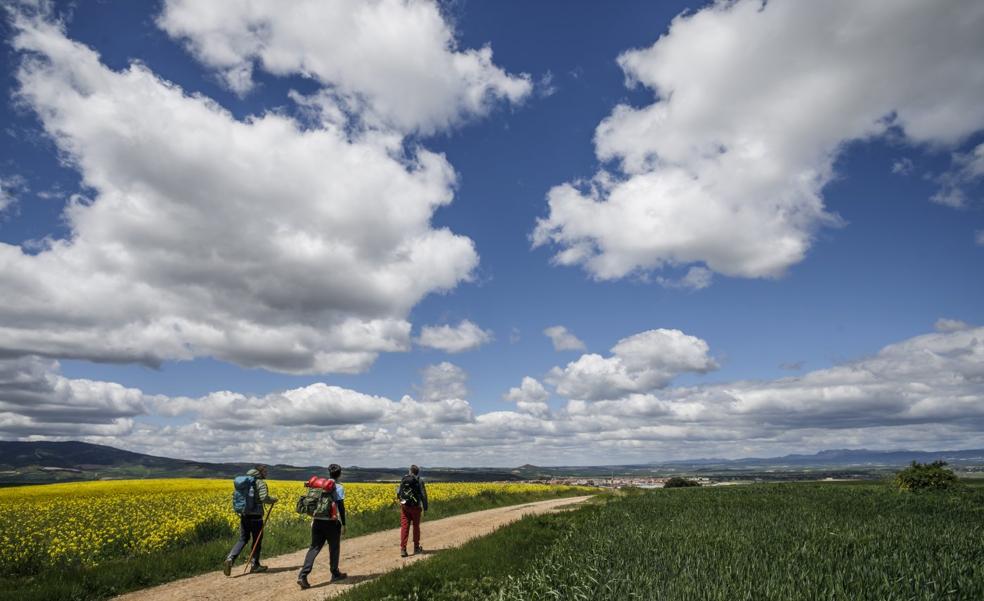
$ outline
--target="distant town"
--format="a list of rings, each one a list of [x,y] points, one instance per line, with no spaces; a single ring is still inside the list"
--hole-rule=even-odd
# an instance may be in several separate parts
[[[589,486],[617,489],[629,487],[650,489],[655,488],[663,488],[670,477],[636,477],[614,476],[609,478],[593,477],[557,477],[548,479],[536,480],[537,483],[554,485]],[[694,481],[703,486],[726,484],[734,484],[738,482],[715,482],[705,477],[687,478]]]

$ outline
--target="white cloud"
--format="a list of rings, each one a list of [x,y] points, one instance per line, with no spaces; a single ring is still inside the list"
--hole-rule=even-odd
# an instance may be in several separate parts
[[[711,284],[713,277],[713,271],[699,266],[693,266],[688,271],[681,282],[684,287],[694,289],[702,289],[707,287]]]
[[[713,279],[713,272],[705,267],[697,266],[691,266],[683,277],[676,279],[665,278],[661,276],[656,279],[662,285],[669,288],[676,288],[698,290],[709,287]]]
[[[823,207],[822,190],[834,175],[834,161],[849,141],[877,138],[891,129],[907,142],[954,149],[984,125],[984,83],[979,57],[984,53],[984,7],[972,0],[956,1],[943,12],[934,4],[910,0],[875,3],[738,0],[717,2],[699,12],[682,14],[652,47],[624,52],[618,60],[630,85],[640,84],[654,91],[656,102],[640,108],[620,104],[595,130],[596,156],[613,165],[586,184],[561,184],[548,192],[549,216],[538,221],[533,236],[534,246],[553,244],[560,248],[553,261],[561,265],[580,265],[595,279],[612,279],[671,266],[701,263],[714,272],[736,277],[777,277],[804,258],[819,227],[841,223]]]
[[[915,337],[884,348],[874,357],[796,377],[763,384],[743,383],[719,388],[734,399],[733,411],[738,414],[752,413],[756,420],[766,420],[773,424],[834,428],[942,421],[973,420],[980,425],[984,423],[984,328],[970,328]]]
[[[975,234],[975,242],[977,245],[984,246],[984,230],[978,230]]]
[[[491,46],[460,50],[451,27],[446,23],[436,3],[424,0],[301,0],[292,2],[231,0],[205,3],[191,0],[168,0],[157,23],[170,35],[181,40],[199,61],[220,71],[229,87],[243,94],[252,88],[254,66],[277,76],[298,74],[318,81],[332,97],[331,106],[340,105],[364,121],[406,131],[430,133],[448,128],[470,117],[485,115],[498,101],[521,102],[533,90],[529,75],[510,75],[493,63]]]
[[[554,348],[556,351],[575,350],[586,350],[586,345],[564,326],[558,325],[545,328],[543,333],[550,338]]]
[[[576,406],[580,413],[620,413],[627,416],[652,415],[670,416],[674,421],[696,422],[711,427],[726,425],[776,435],[779,430],[791,428],[825,428],[829,429],[879,427],[893,424],[941,422],[959,423],[963,418],[984,425],[984,335],[984,327],[918,336],[886,347],[873,357],[799,376],[764,382],[744,381],[705,387],[671,389],[660,395],[638,395],[604,403],[580,403]]]
[[[157,401],[157,397],[147,397],[140,390],[124,387],[115,383],[66,378],[60,375],[58,363],[33,357],[0,360],[0,435],[20,437],[42,434],[51,436],[124,435],[133,427],[133,417],[146,413],[149,406]]]
[[[16,14],[13,44],[23,57],[17,76],[20,100],[36,111],[46,131],[81,175],[91,198],[74,197],[63,215],[72,235],[30,255],[17,246],[0,243],[0,350],[12,353],[151,363],[209,355],[242,365],[296,373],[357,372],[366,369],[380,352],[404,351],[410,347],[409,310],[427,294],[451,289],[468,278],[479,260],[470,239],[429,225],[434,210],[452,201],[455,174],[444,157],[419,148],[404,152],[400,135],[374,133],[352,138],[336,126],[305,130],[285,115],[268,113],[240,121],[207,98],[187,94],[138,63],[118,72],[106,68],[92,50],[67,38],[59,25]]]
[[[674,377],[687,372],[705,373],[718,367],[709,354],[709,347],[705,341],[677,330],[657,329],[640,333],[621,340],[611,349],[612,356],[607,358],[594,354],[586,354],[563,368],[553,368],[546,381],[556,387],[558,394],[575,399],[592,400],[615,399],[634,392],[645,392],[666,386]]]
[[[16,176],[8,176],[0,177],[0,213],[12,206],[16,202],[19,191],[26,189],[26,183],[23,177],[14,175]]]
[[[382,397],[361,394],[355,391],[321,383],[316,383],[308,386],[259,397],[228,391],[215,392],[196,399],[179,398],[162,400],[158,404],[158,411],[165,415],[195,414],[196,418],[210,427],[228,430],[263,428],[267,426],[320,427],[356,424],[378,420],[392,410],[393,402]]]
[[[904,157],[893,162],[891,169],[891,173],[899,175],[907,175],[911,174],[914,168],[914,162],[910,159]]]
[[[555,78],[552,72],[548,70],[536,83],[536,87],[537,95],[544,98],[551,96],[558,92],[558,87],[555,81]]]
[[[916,445],[922,448],[971,448],[984,442],[984,327],[928,334],[887,346],[874,356],[792,377],[768,381],[741,381],[697,387],[668,387],[646,392],[628,392],[608,400],[570,400],[564,409],[552,412],[496,411],[473,416],[466,402],[461,399],[422,403],[406,397],[397,403],[389,402],[383,416],[366,424],[310,429],[276,426],[255,432],[255,443],[236,457],[267,455],[298,462],[311,456],[302,441],[327,439],[326,447],[345,454],[349,462],[363,465],[376,458],[383,464],[398,464],[400,457],[415,456],[420,463],[505,466],[526,463],[582,464],[712,456],[778,455],[812,449],[851,447],[887,448]],[[546,392],[533,378],[524,378],[522,385],[507,392],[508,401],[542,403]],[[618,356],[642,359],[652,347],[645,337],[624,340]],[[191,440],[202,431],[192,428],[180,435],[190,447],[212,444],[211,439]],[[227,430],[214,430],[219,440],[225,440]]]
[[[494,336],[492,330],[483,330],[476,324],[468,320],[464,320],[456,326],[445,325],[441,326],[427,326],[423,327],[420,335],[415,341],[418,345],[438,349],[450,353],[457,353],[472,350],[493,340]]]
[[[964,321],[947,318],[940,318],[935,322],[934,327],[938,332],[954,332],[972,328],[972,326]]]
[[[464,399],[467,395],[467,373],[461,368],[449,362],[440,362],[442,363],[427,366],[422,372],[423,381],[420,390],[421,400],[427,402],[435,402],[453,399]]]
[[[984,328],[971,327],[919,336],[887,346],[873,356],[800,375],[766,381],[738,381],[702,386],[629,390],[597,400],[570,399],[559,411],[544,408],[548,393],[536,379],[528,377],[504,395],[519,411],[494,411],[477,415],[459,393],[434,394],[419,401],[407,396],[395,401],[321,383],[260,397],[222,391],[195,399],[148,397],[136,390],[109,383],[68,380],[57,374],[57,365],[35,358],[0,363],[0,434],[21,439],[73,437],[145,452],[167,448],[173,456],[207,460],[282,461],[297,464],[325,463],[397,465],[410,455],[423,464],[508,466],[531,462],[543,464],[590,464],[715,456],[779,455],[813,449],[853,447],[976,448],[984,444]],[[657,345],[673,358],[659,369],[677,370],[701,356],[699,347],[678,334],[656,345],[648,332],[623,340],[612,351],[626,373],[640,381]],[[432,382],[463,382],[464,372],[448,363],[436,368]],[[139,421],[144,413],[173,416],[164,426]],[[173,424],[175,413],[195,421]]]
[[[405,427],[414,435],[419,436],[424,432],[435,429],[432,427],[438,424],[435,435],[440,436],[446,424],[463,423],[471,422],[474,418],[470,403],[461,398],[454,398],[448,397],[436,399],[426,399],[421,403],[405,396],[387,417],[386,421]]]
[[[545,417],[549,415],[549,407],[546,402],[549,397],[549,393],[537,379],[527,376],[522,379],[520,387],[512,387],[503,397],[505,401],[516,403],[517,407],[521,412],[530,414],[539,417]]]
[[[984,142],[968,153],[955,153],[953,157],[954,167],[937,178],[941,186],[940,190],[931,197],[932,202],[956,208],[965,207],[969,203],[967,188],[984,179]]]

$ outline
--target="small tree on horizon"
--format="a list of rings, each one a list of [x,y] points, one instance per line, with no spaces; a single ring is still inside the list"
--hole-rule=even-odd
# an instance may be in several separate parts
[[[912,461],[911,465],[897,473],[894,479],[894,485],[899,489],[905,491],[945,490],[957,487],[958,479],[952,470],[946,468],[948,463],[938,460],[927,464],[921,464],[916,461]]]
[[[678,476],[673,476],[664,483],[664,488],[696,487],[700,486],[699,482]]]

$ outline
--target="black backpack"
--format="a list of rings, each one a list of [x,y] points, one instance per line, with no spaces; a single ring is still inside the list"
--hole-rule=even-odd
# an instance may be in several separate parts
[[[411,506],[419,506],[421,503],[421,493],[420,484],[418,478],[411,474],[407,474],[401,480],[397,496],[401,503]]]

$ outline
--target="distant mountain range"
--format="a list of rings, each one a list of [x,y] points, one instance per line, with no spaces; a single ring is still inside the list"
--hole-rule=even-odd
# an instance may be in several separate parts
[[[941,451],[878,451],[862,449],[824,450],[815,454],[794,454],[781,457],[730,459],[713,458],[630,465],[542,467],[528,464],[515,468],[426,468],[427,477],[436,481],[487,481],[522,480],[578,476],[598,478],[614,475],[661,475],[685,473],[728,476],[777,473],[824,475],[875,473],[904,466],[912,461],[927,462],[943,460],[955,467],[984,466],[984,449]],[[0,485],[103,479],[181,477],[222,478],[245,472],[251,463],[211,463],[147,455],[83,442],[36,442],[0,441]],[[347,481],[395,481],[404,473],[405,467],[369,468],[351,466],[345,468]],[[269,466],[270,478],[304,480],[312,474],[324,474],[328,470],[322,466],[295,466],[279,464]]]
[[[102,479],[143,478],[223,478],[241,474],[252,467],[253,463],[214,463],[168,458],[137,453],[106,446],[75,441],[59,442],[36,442],[0,441],[0,485],[40,483]],[[425,471],[430,479],[438,481],[490,481],[519,480],[523,477],[506,469],[462,468],[430,468]],[[352,466],[344,468],[346,481],[397,481],[406,471],[407,467],[381,468],[366,468]],[[296,466],[277,464],[268,467],[269,478],[305,480],[313,474],[327,475],[327,468],[322,466]]]
[[[827,477],[877,478],[915,461],[922,463],[942,460],[954,467],[984,473],[984,449],[941,451],[913,451],[905,450],[883,451],[860,449],[838,449],[821,451],[814,454],[794,454],[778,457],[730,459],[716,458],[665,461],[631,465],[575,466],[544,467],[525,464],[512,471],[528,479],[577,475],[596,479],[614,476],[662,476],[678,474],[701,475],[723,480],[741,480],[754,479],[777,480],[816,479]]]
[[[814,454],[793,454],[780,457],[729,459],[703,459],[676,461],[650,464],[654,466],[696,466],[771,467],[793,466],[798,467],[833,467],[876,466],[903,466],[915,460],[922,463],[942,460],[954,465],[969,463],[976,465],[984,464],[984,449],[936,451],[926,451],[906,450],[884,451],[860,449],[823,450]]]

